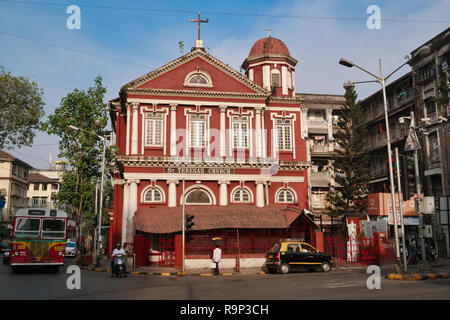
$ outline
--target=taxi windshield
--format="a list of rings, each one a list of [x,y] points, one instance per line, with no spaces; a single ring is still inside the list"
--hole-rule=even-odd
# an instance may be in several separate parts
[[[278,252],[281,246],[280,243],[276,242],[278,243],[276,243],[267,251],[270,252]]]

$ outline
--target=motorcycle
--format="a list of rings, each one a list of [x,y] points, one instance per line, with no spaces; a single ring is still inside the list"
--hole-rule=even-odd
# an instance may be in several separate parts
[[[126,277],[125,266],[125,260],[122,254],[115,255],[112,273],[112,275],[114,275],[117,277]]]

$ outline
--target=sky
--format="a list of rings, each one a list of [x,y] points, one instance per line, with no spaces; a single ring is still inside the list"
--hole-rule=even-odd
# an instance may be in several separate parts
[[[292,56],[298,60],[295,76],[296,93],[344,94],[342,84],[347,81],[371,80],[370,76],[355,68],[345,68],[337,63],[343,56],[375,74],[379,74],[379,59],[381,59],[385,76],[405,62],[405,56],[450,26],[450,0],[398,0],[394,1],[366,0],[328,0],[316,1],[260,0],[256,1],[182,0],[152,1],[94,0],[72,1],[50,0],[0,0],[0,65],[16,76],[26,76],[44,90],[45,112],[44,121],[59,106],[61,99],[76,88],[83,90],[94,84],[94,78],[100,74],[107,89],[105,102],[117,97],[121,86],[181,56],[179,42],[184,42],[184,54],[189,52],[197,37],[197,24],[188,21],[197,18],[197,13],[210,22],[201,24],[201,37],[208,52],[237,71],[257,40],[267,36],[267,28],[272,29],[271,35],[282,40],[288,47]],[[48,169],[50,153],[53,161],[58,160],[58,137],[38,131],[32,146],[7,151],[37,169]],[[78,5],[80,9],[80,29],[68,29],[67,21],[71,14],[65,12],[70,5]],[[366,22],[374,12],[366,10],[373,5],[380,7],[381,29],[369,29]],[[359,84],[356,89],[360,100],[380,89],[379,84]],[[406,65],[389,80],[393,81],[411,70]]]

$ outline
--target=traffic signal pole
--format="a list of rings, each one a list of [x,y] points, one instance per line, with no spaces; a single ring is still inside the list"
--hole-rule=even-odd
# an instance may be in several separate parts
[[[183,191],[182,204],[182,271],[184,274],[185,268],[185,180],[183,177],[183,182],[182,187]]]

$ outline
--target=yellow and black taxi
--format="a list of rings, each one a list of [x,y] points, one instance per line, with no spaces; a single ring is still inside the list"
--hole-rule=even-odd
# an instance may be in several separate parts
[[[278,240],[267,253],[265,265],[269,272],[270,273],[274,273],[279,272],[283,274],[289,273],[292,270],[304,268],[309,269],[319,269],[323,272],[328,272],[330,269],[335,267],[335,263],[332,256],[328,254],[320,252],[307,243],[294,239]]]

